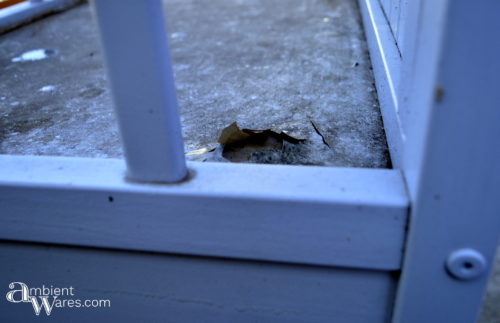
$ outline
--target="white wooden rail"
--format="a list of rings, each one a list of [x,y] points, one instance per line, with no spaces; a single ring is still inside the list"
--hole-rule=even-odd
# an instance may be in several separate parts
[[[401,266],[408,202],[400,171],[360,169],[205,163],[190,163],[192,178],[184,183],[172,185],[138,184],[124,180],[125,164],[120,160],[50,157],[0,156],[1,168],[10,170],[0,178],[0,202],[4,211],[0,221],[0,235],[4,239],[150,251],[203,255],[389,270],[397,270]]]
[[[396,306],[395,322],[474,322],[479,310],[500,234],[500,102],[500,64],[497,59],[500,55],[500,39],[496,33],[500,28],[500,1],[482,0],[478,1],[421,1],[421,21],[415,48],[415,60],[405,67],[413,78],[403,95],[409,98],[402,113],[407,122],[403,122],[408,139],[402,164],[412,204],[409,236]],[[460,268],[461,276],[450,274],[450,261],[453,255],[471,249],[477,252],[476,256],[454,261],[456,267]]]
[[[119,0],[121,1],[94,1],[95,11],[107,64],[107,68],[120,129],[127,165],[128,177],[133,180],[147,182],[178,182],[186,178],[187,174],[181,129],[169,52],[163,6],[162,1]]]
[[[422,0],[414,1],[360,0],[381,106],[394,165],[402,170],[410,194],[411,208],[408,240],[393,322],[473,322],[478,313],[497,245],[500,229],[500,169],[500,147],[497,143],[500,136],[500,91],[496,88],[500,81],[500,65],[495,57],[500,56],[500,39],[496,35],[500,22],[497,18],[500,8],[499,1],[442,1]],[[399,10],[400,19],[396,22],[394,10]],[[398,35],[394,34],[394,27],[398,27]],[[453,273],[451,269],[458,270],[459,275]]]

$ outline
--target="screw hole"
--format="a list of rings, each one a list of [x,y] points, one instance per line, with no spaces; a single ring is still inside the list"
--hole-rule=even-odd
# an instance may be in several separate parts
[[[474,267],[472,263],[470,262],[465,262],[463,265],[464,268],[467,269],[472,269]]]
[[[108,196],[108,200],[109,202],[113,202],[114,200],[115,199],[111,196]]]

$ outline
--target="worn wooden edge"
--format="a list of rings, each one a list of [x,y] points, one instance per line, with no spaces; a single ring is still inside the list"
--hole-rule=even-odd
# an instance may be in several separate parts
[[[0,11],[0,34],[6,32],[44,16],[53,13],[65,10],[83,2],[83,0],[45,0],[41,2],[36,2],[24,1],[5,8]]]
[[[182,183],[165,185],[133,183],[124,179],[125,167],[123,160],[49,157],[16,156],[2,155],[0,159],[0,202],[2,213],[0,220],[0,239],[197,255],[386,270],[398,270],[401,263],[407,217],[408,201],[401,173],[397,170],[336,168],[301,166],[210,163],[190,163],[191,178]]]
[[[379,3],[375,0],[359,0],[359,3],[373,69],[379,102],[392,161],[394,168],[401,168],[401,164],[403,149],[403,145],[405,138],[398,112],[399,80],[400,76],[401,58],[393,35],[387,20]]]
[[[0,0],[0,9],[3,9],[13,5],[17,4],[21,2],[25,1],[27,0]]]
[[[500,137],[500,92],[497,87],[500,82],[500,39],[497,35],[500,25],[500,2],[492,0],[478,2],[422,0],[413,79],[409,92],[409,109],[412,113],[412,124],[407,127],[408,144],[405,148],[404,172],[412,202],[412,211],[404,263],[396,302],[393,322],[475,322],[481,306],[496,252],[500,230],[500,168],[500,147],[497,142]],[[474,249],[476,254],[473,259],[482,259],[483,266],[473,266],[476,277],[466,277],[450,273],[445,265],[454,253]],[[462,265],[467,268],[467,262],[463,259]]]

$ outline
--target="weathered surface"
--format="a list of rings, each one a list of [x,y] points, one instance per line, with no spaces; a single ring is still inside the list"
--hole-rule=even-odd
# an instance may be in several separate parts
[[[166,2],[170,28],[170,35],[186,151],[215,146],[221,130],[235,120],[244,128],[287,130],[293,135],[307,139],[306,143],[298,146],[276,162],[282,163],[366,167],[388,167],[387,149],[365,42],[355,1],[298,0],[285,4],[279,0],[219,0],[209,3],[193,0],[173,0]],[[103,67],[100,47],[88,6],[81,6],[65,13],[47,18],[1,36],[0,67],[4,75],[0,90],[0,153],[108,157],[118,157],[122,154]],[[57,55],[43,60],[20,62],[11,61],[26,51],[40,48],[57,50]],[[254,162],[264,162],[267,158],[254,158]]]
[[[6,34],[0,36],[0,69],[2,73],[2,81],[0,85],[0,149],[1,153],[105,157],[121,155],[121,148],[109,97],[102,61],[93,23],[87,6],[81,6],[62,14],[49,17]],[[25,52],[36,49],[54,49],[57,53],[53,56],[40,60],[17,62],[12,62],[13,58],[18,57]]]
[[[496,263],[495,261],[493,272],[492,272],[483,304],[477,323],[500,323],[500,245],[496,255]]]
[[[218,0],[210,2],[190,0],[169,0],[167,5],[179,103],[181,108],[186,149],[191,150],[215,145],[221,129],[236,120],[241,126],[255,129],[282,128],[309,139],[309,143],[291,155],[299,162],[324,165],[387,167],[386,145],[363,34],[355,1],[343,0],[299,0],[287,2],[276,0]],[[88,6],[84,5],[64,13],[50,17],[0,36],[0,153],[104,157],[120,157],[122,153],[104,72],[100,47]],[[480,322],[500,322],[500,263],[497,259],[496,272],[492,277]],[[56,49],[56,55],[43,60],[23,62],[10,61],[27,51],[41,48]],[[323,138],[314,129],[313,122]]]

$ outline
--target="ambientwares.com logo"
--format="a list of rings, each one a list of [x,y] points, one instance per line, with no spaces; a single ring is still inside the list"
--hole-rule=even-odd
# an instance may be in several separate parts
[[[35,313],[38,317],[43,307],[47,316],[51,315],[53,308],[105,308],[111,306],[111,301],[108,299],[77,299],[73,298],[74,294],[74,287],[52,287],[54,286],[47,287],[43,285],[40,287],[35,287],[29,288],[24,282],[13,282],[9,284],[10,291],[7,292],[6,297],[7,301],[14,303],[31,303]]]

